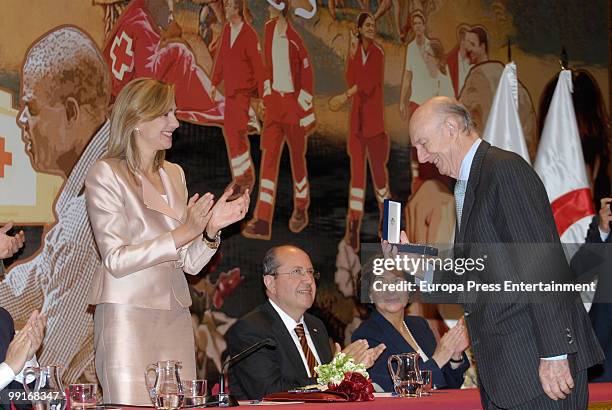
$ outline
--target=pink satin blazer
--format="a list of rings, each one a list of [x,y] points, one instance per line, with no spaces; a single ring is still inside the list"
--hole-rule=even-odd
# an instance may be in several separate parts
[[[85,185],[88,214],[102,261],[102,267],[95,275],[89,298],[89,304],[114,303],[149,308],[170,310],[172,297],[183,307],[191,306],[191,299],[184,273],[195,275],[207,264],[216,251],[208,247],[200,236],[177,250],[171,232],[185,220],[188,197],[184,173],[180,166],[166,161],[159,171],[168,199],[167,203],[147,178],[139,174],[131,174],[124,159],[103,159],[95,163],[88,173]]]

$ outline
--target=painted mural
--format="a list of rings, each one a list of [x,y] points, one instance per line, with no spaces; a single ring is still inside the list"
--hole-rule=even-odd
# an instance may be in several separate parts
[[[484,129],[498,81],[509,57],[517,63],[519,80],[519,112],[530,156],[536,157],[541,110],[539,106],[546,84],[559,72],[559,51],[565,46],[572,66],[587,70],[594,85],[608,95],[607,1],[542,1],[534,4],[512,0],[117,0],[33,2],[4,1],[0,29],[0,224],[12,223],[26,231],[27,247],[15,258],[4,261],[5,269],[0,275],[0,304],[22,323],[34,308],[48,312],[49,323],[39,362],[64,364],[64,382],[96,381],[93,360],[93,315],[86,301],[93,273],[101,265],[86,215],[83,187],[87,169],[105,153],[109,135],[108,116],[115,96],[132,78],[149,77],[176,85],[177,117],[182,121],[167,157],[184,168],[190,193],[220,192],[230,183],[251,191],[251,211],[244,222],[223,231],[221,253],[198,276],[189,278],[193,303],[191,308],[200,377],[213,378],[220,371],[226,352],[224,334],[239,317],[264,300],[260,263],[265,251],[276,244],[293,243],[308,251],[322,277],[313,312],[324,321],[333,338],[343,343],[367,312],[356,296],[360,244],[379,240],[383,199],[392,198],[405,203],[405,226],[412,242],[450,243],[455,221],[451,183],[428,164],[418,165],[409,147],[408,124],[411,113],[426,100],[438,94],[458,98],[471,110],[480,131]],[[412,306],[413,311],[429,318],[435,332],[444,330],[443,318],[458,314],[445,307]],[[607,155],[591,149],[591,180],[609,176]],[[610,195],[607,178],[594,195]]]

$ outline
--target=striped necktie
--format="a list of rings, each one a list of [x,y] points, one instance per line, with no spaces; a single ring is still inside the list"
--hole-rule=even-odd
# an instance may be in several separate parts
[[[455,185],[454,192],[455,201],[456,209],[457,225],[460,230],[462,213],[467,185],[467,180],[457,180]]]
[[[316,358],[311,350],[308,345],[306,336],[305,335],[304,325],[301,323],[296,326],[294,330],[297,335],[301,345],[311,377],[315,377],[315,371],[314,369],[317,364]]]

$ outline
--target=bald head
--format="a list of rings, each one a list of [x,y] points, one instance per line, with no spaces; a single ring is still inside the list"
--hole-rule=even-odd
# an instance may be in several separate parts
[[[421,128],[425,126],[437,125],[449,117],[452,117],[462,125],[462,129],[471,134],[473,127],[473,122],[468,109],[456,99],[442,96],[440,97],[435,97],[427,101],[416,110],[413,114],[410,121],[410,134],[412,135],[413,127],[417,127]]]
[[[31,84],[38,83],[42,80],[47,85],[46,90],[51,103],[62,102],[69,96],[74,97],[77,102],[83,106],[87,105],[105,110],[108,105],[110,94],[110,79],[107,68],[102,56],[91,38],[75,27],[63,27],[49,33],[33,45],[28,52],[23,69],[23,75]]]
[[[433,163],[438,169],[441,174],[457,178],[463,158],[478,136],[474,128],[471,116],[467,108],[456,100],[448,97],[436,97],[429,100],[419,107],[412,115],[409,126],[411,145],[416,148],[419,162],[424,163]]]
[[[316,286],[314,270],[310,258],[306,252],[295,246],[285,245],[272,248],[266,254],[263,261],[264,281],[267,296],[286,313],[297,321],[313,304],[316,293]]]
[[[110,78],[107,67],[100,52],[91,38],[76,27],[65,26],[54,30],[41,37],[28,51],[23,65],[21,81],[21,105],[18,123],[22,129],[22,138],[26,144],[26,151],[34,168],[40,172],[53,173],[67,177],[93,135],[105,121],[110,97]]]

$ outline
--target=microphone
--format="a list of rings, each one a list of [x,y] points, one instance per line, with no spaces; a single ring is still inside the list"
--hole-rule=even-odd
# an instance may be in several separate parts
[[[236,399],[232,395],[225,392],[225,376],[227,371],[231,366],[258,350],[265,346],[272,347],[276,347],[277,345],[276,341],[271,338],[266,338],[248,347],[232,357],[228,357],[223,365],[220,377],[219,392],[212,400],[206,403],[204,407],[234,407],[239,405]]]

